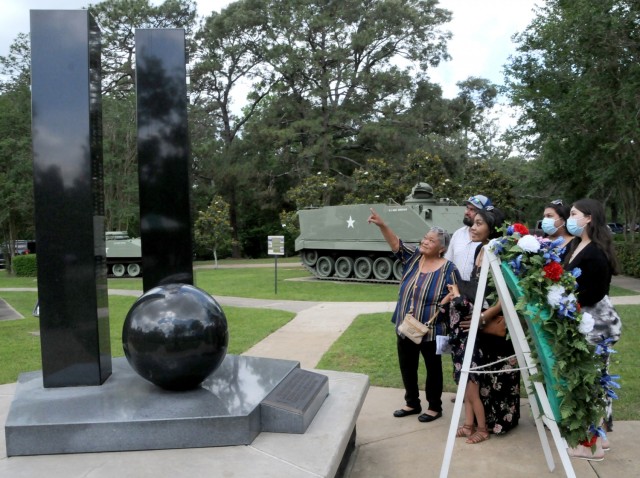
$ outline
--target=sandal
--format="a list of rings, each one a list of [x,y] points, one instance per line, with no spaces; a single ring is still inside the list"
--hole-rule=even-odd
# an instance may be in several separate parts
[[[463,437],[468,438],[475,433],[475,429],[474,425],[467,425],[465,424],[457,429],[456,436],[456,438],[460,438]]]
[[[487,440],[489,440],[490,436],[488,431],[486,427],[482,428],[478,427],[476,432],[469,436],[465,443],[470,444],[477,444]]]

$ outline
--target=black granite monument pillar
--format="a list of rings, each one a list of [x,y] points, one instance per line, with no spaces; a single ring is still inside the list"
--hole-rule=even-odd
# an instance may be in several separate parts
[[[183,29],[137,29],[136,34],[136,75],[140,212],[143,270],[143,287],[145,292],[159,284],[176,283],[193,284],[191,223],[190,214],[189,148],[187,120],[186,63],[185,35]]]
[[[102,161],[100,31],[88,11],[31,10],[32,95],[32,123],[35,209],[43,380],[44,387],[60,387],[102,384],[112,373],[107,288],[107,275],[104,235],[104,202]]]

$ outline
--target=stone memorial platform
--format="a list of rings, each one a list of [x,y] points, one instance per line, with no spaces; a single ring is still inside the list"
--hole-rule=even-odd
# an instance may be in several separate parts
[[[314,477],[328,477],[341,476],[348,457],[355,445],[355,425],[369,389],[369,381],[367,375],[323,370],[311,370],[327,377],[330,392],[304,434],[263,432],[258,434],[251,444],[244,446],[221,446],[200,448],[149,450],[134,452],[114,452],[6,457],[4,436],[0,434],[0,476],[22,477],[49,476],[72,478],[86,477],[89,472],[95,477],[128,476],[155,476],[159,478],[174,476],[202,476],[203,471],[209,476]],[[13,386],[16,394],[19,385],[10,384],[0,386],[0,424],[6,418]],[[120,373],[119,360],[115,359],[114,377]],[[55,440],[55,437],[42,435],[41,441]],[[242,398],[238,397],[236,404],[239,408]]]
[[[114,373],[102,386],[43,388],[41,372],[29,372],[20,375],[5,427],[7,456],[208,447],[250,444],[262,430],[289,433],[304,433],[329,393],[327,376],[300,369],[297,361],[227,355],[221,365],[197,389],[180,392],[164,390],[139,377],[124,358],[113,359]]]

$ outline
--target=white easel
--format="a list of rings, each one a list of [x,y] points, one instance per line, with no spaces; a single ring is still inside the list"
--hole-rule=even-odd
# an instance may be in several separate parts
[[[544,424],[549,428],[557,451],[563,465],[565,473],[568,478],[576,478],[575,473],[568,455],[566,442],[561,436],[550,405],[543,382],[532,382],[530,376],[537,372],[524,331],[516,312],[515,307],[500,267],[500,260],[489,250],[488,246],[484,246],[484,252],[478,287],[473,309],[470,329],[464,358],[444,456],[440,474],[440,478],[446,478],[448,474],[457,430],[462,409],[466,386],[470,372],[476,369],[469,369],[476,340],[480,318],[481,306],[474,306],[483,304],[489,270],[491,270],[501,304],[507,327],[517,358],[542,447],[549,470],[553,471],[555,466]],[[541,414],[538,404],[538,400],[543,409]]]

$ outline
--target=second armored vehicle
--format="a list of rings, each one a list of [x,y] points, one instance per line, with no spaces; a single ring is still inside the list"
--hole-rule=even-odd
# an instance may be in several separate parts
[[[115,231],[111,232],[106,232],[106,249],[108,273],[113,276],[118,277],[128,276],[135,277],[141,275],[142,267],[141,240],[138,238],[130,238],[126,231]]]

